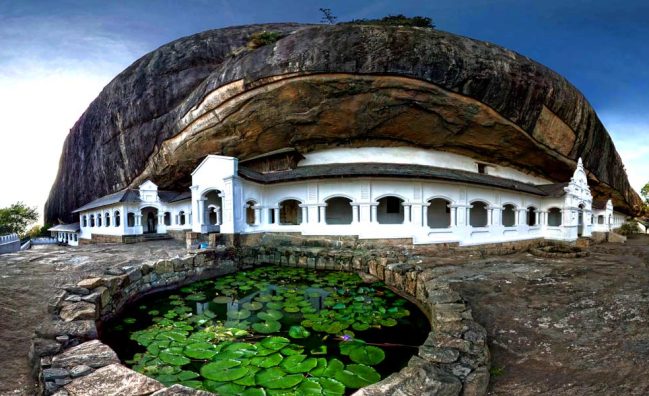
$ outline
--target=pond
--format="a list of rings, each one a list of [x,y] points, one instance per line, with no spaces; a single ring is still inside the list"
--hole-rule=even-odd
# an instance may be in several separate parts
[[[428,320],[415,305],[386,288],[382,282],[365,283],[357,274],[286,267],[265,266],[209,280],[200,281],[171,292],[159,293],[142,299],[124,311],[121,316],[105,324],[102,340],[113,348],[128,366],[167,385],[176,383],[225,395],[344,395],[375,382],[404,367],[426,338],[430,330]]]

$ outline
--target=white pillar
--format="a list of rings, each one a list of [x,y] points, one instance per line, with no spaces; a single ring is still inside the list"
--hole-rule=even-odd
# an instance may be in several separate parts
[[[256,206],[254,208],[254,217],[255,215],[254,221],[254,225],[256,226],[260,225],[261,221],[261,208],[260,208]]]
[[[327,224],[326,223],[326,205],[322,205],[318,207],[319,209],[319,223],[323,225]]]
[[[429,226],[428,221],[428,212],[430,203],[426,204],[425,204],[422,209],[422,217],[423,215],[422,226],[426,228],[430,227]]]
[[[217,207],[213,209],[215,214],[216,219],[216,223],[213,225],[221,225],[222,223],[222,221],[221,216],[222,218],[221,208],[219,207]]]
[[[488,217],[487,224],[488,227],[494,225],[493,222],[493,209],[489,208],[487,210]]]
[[[455,206],[451,207],[451,214],[450,223],[450,227],[455,227],[457,224],[456,213],[457,215],[457,207],[453,207]]]
[[[301,206],[301,211],[302,215],[301,224],[305,224],[308,223],[308,207],[306,206]]]
[[[410,224],[411,222],[411,207],[409,204],[405,204],[404,206],[403,204],[404,212],[404,224]]]
[[[377,211],[378,204],[374,204],[372,205],[371,206],[371,217],[370,222],[373,223],[378,223],[378,218],[377,214],[378,210]]]
[[[199,199],[198,201],[197,199],[198,213],[198,224],[201,225],[205,225],[205,199]]]
[[[355,224],[359,222],[359,215],[360,207],[357,205],[352,205],[352,223]]]

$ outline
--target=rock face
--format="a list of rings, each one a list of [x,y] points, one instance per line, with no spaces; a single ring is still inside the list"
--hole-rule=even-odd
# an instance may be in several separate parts
[[[60,168],[45,208],[46,221],[73,221],[70,211],[98,197],[151,179],[163,189],[183,190],[190,186],[190,173],[206,154],[232,155],[244,159],[289,145],[305,152],[333,146],[415,146],[448,151],[506,165],[559,182],[569,180],[579,156],[584,159],[594,197],[612,197],[616,208],[635,214],[640,206],[640,197],[631,189],[620,158],[608,133],[583,95],[559,75],[528,58],[492,44],[429,29],[383,26],[274,24],[212,30],[174,41],[142,57],[118,76],[102,92],[73,127],[66,140],[60,162]],[[274,43],[253,50],[245,47],[253,33],[265,30],[279,32],[283,37]]]

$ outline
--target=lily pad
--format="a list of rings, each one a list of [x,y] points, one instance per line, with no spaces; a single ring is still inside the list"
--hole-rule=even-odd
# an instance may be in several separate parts
[[[253,323],[252,326],[253,330],[254,330],[259,333],[267,334],[276,332],[280,330],[281,328],[281,323],[277,321],[263,321],[265,322]]]
[[[177,352],[170,349],[160,351],[158,358],[165,363],[170,364],[176,366],[182,366],[191,362],[191,360]]]
[[[213,301],[214,302],[218,304],[225,304],[230,302],[233,301],[232,297],[228,296],[218,296],[214,298]]]
[[[265,321],[272,320],[276,320],[274,321],[280,320],[283,316],[283,314],[279,311],[273,310],[269,310],[264,312],[259,312],[257,315],[258,318]]]
[[[249,302],[245,303],[242,305],[244,309],[250,310],[253,311],[261,309],[263,306],[262,302],[254,301],[253,302]]]
[[[229,319],[236,320],[242,320],[247,318],[250,317],[251,313],[248,309],[243,309],[236,311],[237,310],[232,310],[228,311],[227,316]]]
[[[222,359],[205,365],[201,368],[200,372],[203,377],[213,381],[224,382],[232,381],[240,378],[247,374],[249,370],[245,367],[242,367],[240,361],[232,359]]]
[[[269,350],[278,351],[285,347],[291,343],[291,341],[284,337],[275,336],[271,337],[267,337],[258,344]]]
[[[357,363],[373,366],[379,363],[385,359],[385,354],[383,350],[375,346],[369,345],[365,345],[354,349],[350,352],[349,356],[351,360]]]
[[[184,352],[185,356],[194,359],[211,359],[218,352],[214,349],[213,344],[205,342],[199,342],[197,343],[190,344],[185,347]]]
[[[334,378],[347,387],[355,389],[367,386],[379,381],[381,378],[379,373],[371,367],[361,364],[351,364],[346,366],[344,370],[336,372]]]
[[[280,366],[284,370],[289,373],[301,373],[308,372],[313,369],[317,366],[317,358],[308,358],[304,355],[292,355],[294,356],[289,356],[283,360]]]
[[[271,367],[273,368],[266,369],[257,373],[255,378],[258,385],[270,389],[286,389],[293,388],[304,380],[304,376],[300,374],[289,374],[277,367]]]
[[[307,338],[310,334],[310,332],[303,327],[301,326],[292,326],[289,330],[289,336],[296,339]]]
[[[268,368],[278,366],[282,361],[284,359],[282,355],[278,353],[274,353],[267,356],[258,356],[254,357],[249,361],[252,365],[263,368]]]

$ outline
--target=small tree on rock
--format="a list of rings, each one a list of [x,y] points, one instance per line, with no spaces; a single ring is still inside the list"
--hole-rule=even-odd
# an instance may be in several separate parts
[[[28,226],[38,220],[38,213],[35,207],[29,207],[20,201],[5,208],[0,208],[0,235],[15,233],[20,235],[24,234]]]

